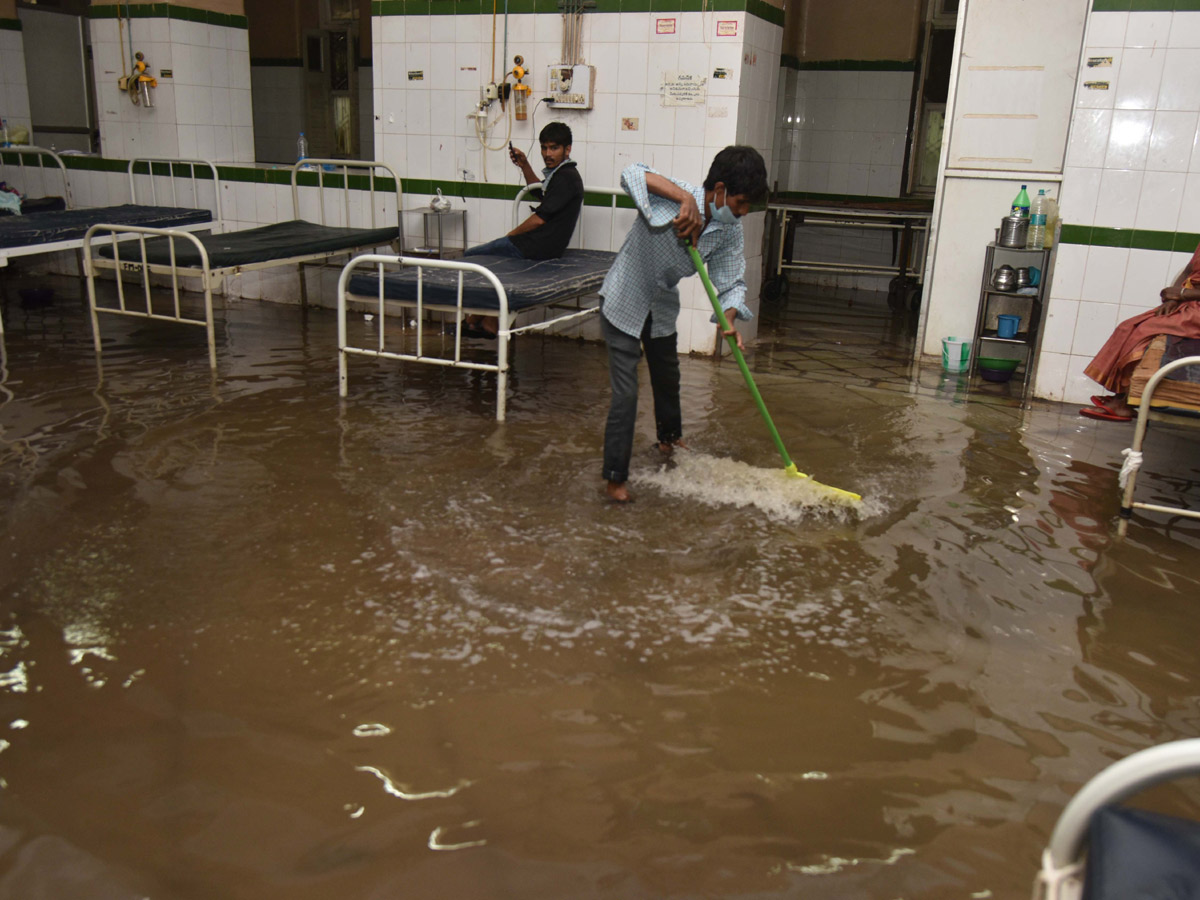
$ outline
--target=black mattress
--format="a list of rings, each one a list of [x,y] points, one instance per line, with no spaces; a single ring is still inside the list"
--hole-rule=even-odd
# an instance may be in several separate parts
[[[616,255],[613,251],[566,250],[563,257],[550,260],[528,260],[486,255],[466,257],[459,261],[481,265],[496,275],[506,290],[510,311],[545,305],[558,300],[598,291]],[[456,306],[460,270],[423,268],[423,304]],[[463,273],[464,307],[475,309],[498,309],[498,299],[492,284],[479,274]],[[417,293],[417,269],[413,267],[384,274],[384,296],[394,300],[415,300]],[[354,295],[378,297],[378,276],[366,273],[350,277],[349,289]]]
[[[229,233],[197,235],[209,258],[210,267],[216,269],[315,254],[330,254],[362,247],[379,247],[397,239],[399,234],[398,226],[370,229],[326,226],[301,220],[293,220]],[[169,238],[154,238],[146,242],[146,258],[149,263],[170,265]],[[199,253],[189,240],[175,240],[176,265],[180,267],[199,267]],[[121,259],[141,260],[141,250],[127,247],[120,250]],[[100,249],[101,255],[111,259],[113,248],[109,245]]]
[[[66,210],[66,203],[63,197],[53,196],[55,197],[27,198],[21,201],[20,215],[28,215],[54,211]],[[7,209],[0,209],[0,216],[18,215]]]
[[[211,211],[197,209],[126,204],[122,206],[82,208],[0,218],[0,248],[19,247],[81,239],[91,225],[100,223],[152,227],[170,227],[203,223],[212,221]]]

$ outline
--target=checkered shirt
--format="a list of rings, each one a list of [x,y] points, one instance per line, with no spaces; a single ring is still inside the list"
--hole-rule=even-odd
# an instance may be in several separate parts
[[[656,170],[636,162],[622,172],[621,183],[640,212],[601,287],[602,313],[613,326],[634,337],[640,337],[648,314],[652,317],[651,337],[665,337],[675,332],[680,306],[677,282],[695,272],[689,253],[680,243],[670,222],[679,214],[679,205],[650,193],[646,186],[646,173]],[[745,304],[745,267],[743,230],[740,224],[726,225],[711,220],[702,232],[697,245],[723,309],[737,308],[739,320],[748,320],[754,317]],[[703,189],[672,178],[673,183],[692,193],[703,216],[705,203]]]

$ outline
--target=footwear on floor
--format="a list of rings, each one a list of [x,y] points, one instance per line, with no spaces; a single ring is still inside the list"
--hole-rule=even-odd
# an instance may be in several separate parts
[[[1122,422],[1127,422],[1132,421],[1133,416],[1122,415],[1114,413],[1103,407],[1084,407],[1079,410],[1080,415],[1091,419]]]

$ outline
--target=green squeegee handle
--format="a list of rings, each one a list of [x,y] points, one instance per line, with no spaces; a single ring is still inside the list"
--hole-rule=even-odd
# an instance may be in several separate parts
[[[758,409],[768,428],[786,468],[793,469],[794,465],[786,449],[769,413],[737,343],[737,335],[726,335],[727,341]],[[718,300],[717,295],[703,262],[695,246],[688,241],[687,248],[694,266],[704,285],[722,332],[730,332],[730,327]]]

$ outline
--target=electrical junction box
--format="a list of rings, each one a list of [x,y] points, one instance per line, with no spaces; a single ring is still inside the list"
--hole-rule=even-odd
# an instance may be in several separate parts
[[[595,66],[579,64],[559,64],[548,67],[549,93],[548,105],[558,108],[581,109],[593,109]]]

